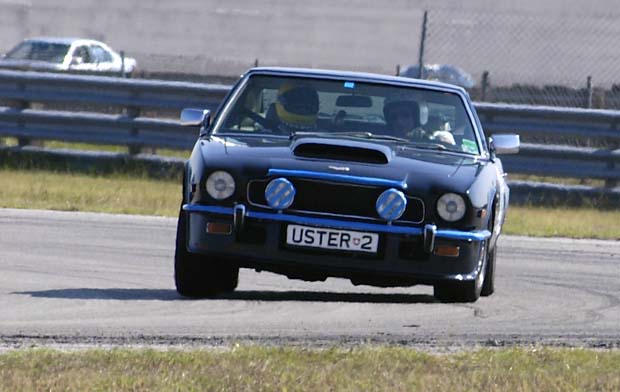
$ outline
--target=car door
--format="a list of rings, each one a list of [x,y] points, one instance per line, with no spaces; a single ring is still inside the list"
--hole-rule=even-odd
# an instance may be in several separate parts
[[[91,55],[95,61],[96,71],[101,72],[114,72],[118,71],[112,55],[111,53],[101,46],[93,43],[90,47],[90,51]]]

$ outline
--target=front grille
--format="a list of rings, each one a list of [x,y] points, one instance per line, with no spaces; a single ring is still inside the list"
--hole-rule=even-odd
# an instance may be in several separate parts
[[[296,190],[295,199],[287,211],[307,212],[311,213],[361,217],[381,220],[375,209],[376,200],[386,188],[380,187],[356,185],[307,179],[295,179],[289,178]],[[265,197],[265,188],[271,179],[249,181],[248,187],[248,199],[251,204],[269,208]],[[407,197],[407,208],[404,214],[398,221],[406,221],[416,223],[422,222],[424,217],[424,205],[421,199],[413,197]]]

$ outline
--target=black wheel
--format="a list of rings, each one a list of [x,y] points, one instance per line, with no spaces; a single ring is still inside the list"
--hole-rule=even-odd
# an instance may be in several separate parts
[[[475,281],[461,282],[447,282],[438,284],[434,286],[434,296],[443,302],[474,302],[481,296],[491,296],[494,292],[495,271],[496,259],[496,244],[490,250],[491,242],[490,238],[484,242],[484,255],[483,266]],[[488,230],[493,233],[495,218],[495,211],[497,211],[497,201],[488,224]]]
[[[456,281],[444,282],[434,285],[434,296],[442,302],[473,302],[477,301],[481,294],[483,285],[487,271],[488,255],[487,249],[488,241],[485,241],[482,246],[484,246],[483,253],[483,264],[480,271],[475,280],[471,281]]]
[[[486,274],[482,288],[481,292],[481,296],[491,296],[494,292],[495,269],[496,259],[496,250],[497,246],[494,246],[493,249],[488,250]]]
[[[239,268],[222,262],[211,257],[192,253],[187,251],[187,213],[180,209],[177,230],[175,260],[175,281],[177,292],[183,296],[195,298],[202,298],[233,291],[237,287]]]

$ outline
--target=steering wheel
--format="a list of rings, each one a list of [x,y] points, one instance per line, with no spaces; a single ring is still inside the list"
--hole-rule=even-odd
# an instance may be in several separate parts
[[[243,107],[240,114],[251,119],[260,125],[264,128],[270,130],[274,133],[276,131],[274,122],[269,120],[265,118],[259,114],[254,112],[251,110]]]

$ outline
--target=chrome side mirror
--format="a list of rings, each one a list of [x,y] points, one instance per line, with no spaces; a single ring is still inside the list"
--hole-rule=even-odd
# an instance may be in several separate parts
[[[198,126],[206,128],[210,125],[211,114],[210,111],[211,110],[201,109],[188,108],[181,111],[180,120],[181,125],[191,127]]]
[[[490,139],[490,145],[493,152],[498,155],[501,154],[515,154],[519,152],[520,142],[519,135],[515,134],[494,134]]]

